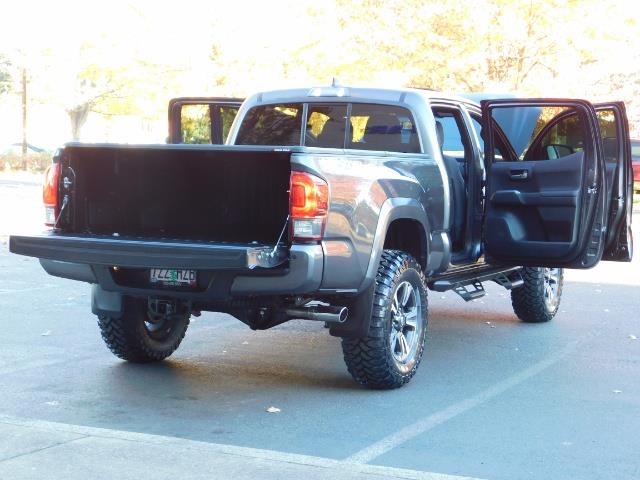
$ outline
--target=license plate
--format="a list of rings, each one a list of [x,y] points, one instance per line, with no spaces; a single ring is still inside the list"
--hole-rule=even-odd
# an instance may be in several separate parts
[[[168,269],[152,268],[150,271],[150,281],[152,284],[164,286],[177,286],[196,287],[196,270],[176,269]]]

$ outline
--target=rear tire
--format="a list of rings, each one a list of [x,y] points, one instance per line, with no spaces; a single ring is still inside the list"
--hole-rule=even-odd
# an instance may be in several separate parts
[[[371,321],[367,336],[360,338],[343,338],[342,343],[344,358],[349,372],[357,382],[369,388],[386,389],[398,388],[407,383],[414,375],[423,356],[427,321],[427,290],[425,278],[419,265],[411,255],[400,251],[384,250],[377,273]]]
[[[524,281],[523,285],[511,291],[512,304],[514,312],[520,320],[526,323],[542,323],[550,321],[556,314],[558,310],[562,293],[563,281],[563,269],[556,268],[527,267],[522,269],[521,274]]]
[[[123,312],[121,318],[116,318],[105,316],[98,316],[98,323],[104,342],[114,355],[124,360],[140,363],[159,361],[168,357],[177,349],[183,339],[189,324],[190,314],[186,313],[176,314],[164,319],[151,319],[148,313],[146,300],[125,297]]]

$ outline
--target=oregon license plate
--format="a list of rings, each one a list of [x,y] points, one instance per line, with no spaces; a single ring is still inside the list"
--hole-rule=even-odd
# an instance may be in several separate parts
[[[178,269],[170,269],[152,268],[150,271],[150,282],[155,285],[168,286],[196,287],[197,283],[196,270]]]

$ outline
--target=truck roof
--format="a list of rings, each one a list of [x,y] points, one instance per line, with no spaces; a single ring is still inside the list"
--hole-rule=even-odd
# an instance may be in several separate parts
[[[334,85],[326,86],[280,89],[260,92],[248,98],[248,103],[254,105],[280,103],[297,103],[313,101],[340,102],[348,101],[352,102],[411,103],[409,97],[417,96],[426,101],[435,100],[449,100],[470,105],[479,106],[476,100],[457,95],[433,90],[401,87],[395,88],[360,87],[345,86],[333,83]]]

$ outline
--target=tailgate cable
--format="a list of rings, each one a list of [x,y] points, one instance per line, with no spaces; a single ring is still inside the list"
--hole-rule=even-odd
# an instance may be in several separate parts
[[[273,258],[276,256],[276,253],[279,245],[287,228],[289,222],[290,216],[288,214],[281,232],[273,249],[269,255]]]
[[[56,220],[53,228],[57,228],[59,220],[60,220],[63,213],[69,202],[69,195],[65,195],[63,199],[62,205],[60,211]]]

